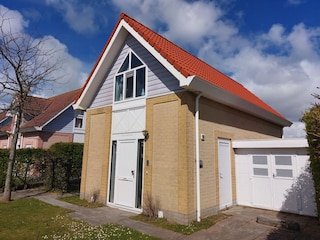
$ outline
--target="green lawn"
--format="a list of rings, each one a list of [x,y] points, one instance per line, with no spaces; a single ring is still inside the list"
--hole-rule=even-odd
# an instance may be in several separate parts
[[[70,196],[64,196],[58,199],[62,201],[63,201],[76,205],[89,208],[96,208],[105,206],[104,204],[97,202],[93,202],[93,203],[86,201],[88,200],[80,199],[79,195],[72,195]]]
[[[199,222],[194,221],[188,225],[183,225],[175,223],[169,222],[165,219],[163,218],[159,218],[153,219],[146,216],[142,214],[134,217],[132,217],[132,219],[140,221],[157,226],[163,228],[180,233],[181,233],[185,235],[189,235],[203,229],[207,229],[209,228],[218,222],[223,220],[229,217],[230,216],[222,213],[220,213],[204,219],[203,219]]]
[[[128,228],[113,224],[108,224],[97,227],[91,225],[84,222],[78,221],[71,218],[66,215],[70,210],[65,209],[47,204],[39,200],[30,198],[12,201],[8,203],[0,203],[0,240],[11,240],[22,239],[26,240],[45,239],[91,239],[156,239]]]

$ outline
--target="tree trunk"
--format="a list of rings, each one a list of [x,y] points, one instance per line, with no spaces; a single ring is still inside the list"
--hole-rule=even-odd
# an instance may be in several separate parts
[[[13,138],[11,143],[10,150],[8,165],[6,177],[5,186],[3,195],[2,200],[2,202],[9,202],[11,199],[11,186],[13,169],[15,160],[17,143],[20,130],[21,119],[22,113],[18,111],[17,115],[16,116],[16,120],[14,129],[13,134]]]

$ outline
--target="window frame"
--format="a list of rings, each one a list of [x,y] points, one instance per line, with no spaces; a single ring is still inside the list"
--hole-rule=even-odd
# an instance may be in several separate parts
[[[113,102],[115,103],[119,103],[128,101],[136,99],[141,99],[146,98],[147,78],[147,67],[145,63],[140,59],[136,53],[131,50],[130,49],[122,61],[114,77],[113,98]],[[138,88],[137,87],[138,83],[137,76],[137,71],[143,69],[144,69],[144,88],[142,88],[143,94],[139,93],[137,93]],[[138,59],[141,63],[142,65],[137,66],[133,68],[131,67],[132,63],[132,55]],[[133,78],[132,82],[132,86],[131,95],[127,95],[127,91],[128,81],[131,77]],[[117,79],[121,78],[120,76],[122,76],[122,80],[121,93],[117,87],[118,87],[117,83]],[[128,65],[128,69],[124,70],[121,71],[122,67],[128,57],[129,60]]]
[[[84,131],[85,127],[85,111],[80,110],[76,110],[74,113],[74,115],[73,128],[75,132],[78,131]],[[77,120],[80,120],[81,122],[81,127],[77,127]]]

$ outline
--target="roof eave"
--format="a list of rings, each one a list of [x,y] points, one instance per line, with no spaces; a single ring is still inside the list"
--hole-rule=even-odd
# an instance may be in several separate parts
[[[165,58],[138,33],[123,19],[121,19],[114,32],[114,33],[103,50],[93,70],[87,80],[83,90],[81,94],[72,107],[77,110],[86,110],[89,106],[97,91],[105,77],[112,65],[114,60],[117,56],[126,39],[129,34],[133,36],[142,45],[172,74],[178,79],[184,78],[183,74],[181,73]]]
[[[229,106],[258,117],[267,120],[283,127],[287,126],[291,126],[292,122],[291,122],[286,119],[276,115],[249,102],[237,96],[206,81],[196,76],[188,76],[190,77],[180,80],[180,87],[181,87],[190,91],[197,92],[201,92],[203,96],[207,98]]]
[[[93,70],[89,76],[87,80],[87,84],[85,85],[83,90],[81,94],[74,104],[73,103],[73,108],[77,110],[86,110],[89,106],[93,97],[95,96],[96,92],[100,86],[106,74],[112,65],[114,60],[119,52],[125,40],[128,35],[128,31],[123,27],[124,20],[122,20],[116,29],[112,37],[103,50]]]
[[[259,139],[247,140],[233,140],[232,143],[232,147],[235,149],[265,149],[272,148],[270,149],[283,148],[307,148],[308,144],[307,139],[303,139],[301,138],[299,139],[275,139],[263,140]]]
[[[23,133],[29,132],[42,131],[42,127],[38,126],[32,126],[34,127],[21,128],[20,132]]]

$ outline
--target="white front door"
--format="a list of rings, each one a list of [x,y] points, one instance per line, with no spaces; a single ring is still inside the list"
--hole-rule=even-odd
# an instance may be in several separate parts
[[[136,190],[136,176],[137,158],[138,154],[137,152],[138,148],[136,138],[131,140],[120,140],[117,142],[115,175],[114,190],[114,204],[120,205],[131,208],[135,208]]]
[[[219,187],[220,205],[220,209],[222,209],[232,205],[232,189],[231,166],[230,145],[230,140],[220,139],[218,141],[218,153],[219,175]]]

